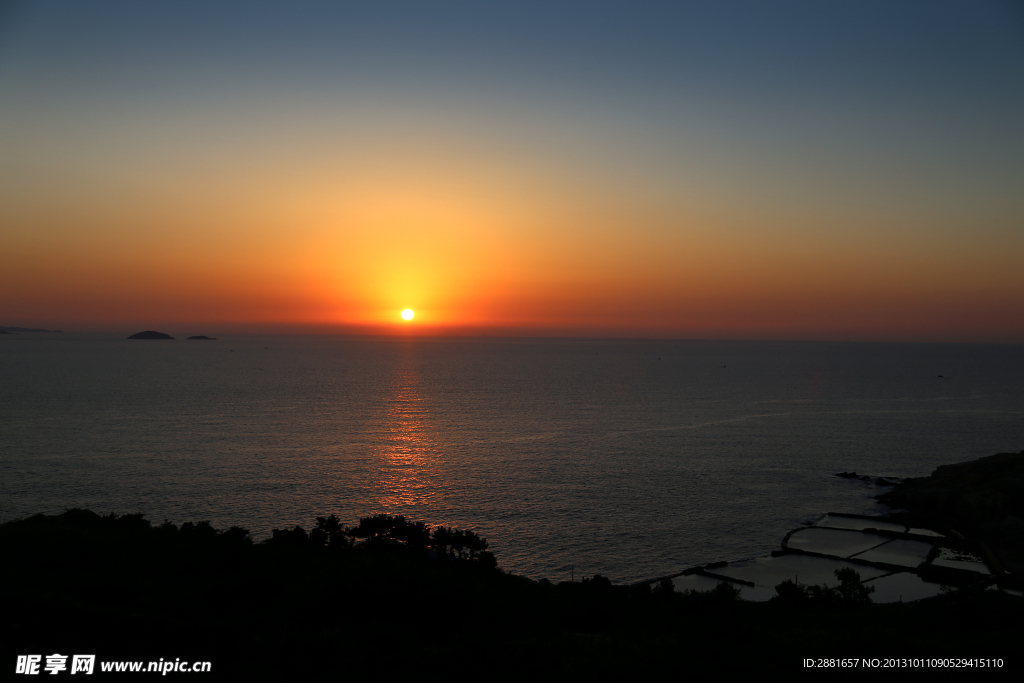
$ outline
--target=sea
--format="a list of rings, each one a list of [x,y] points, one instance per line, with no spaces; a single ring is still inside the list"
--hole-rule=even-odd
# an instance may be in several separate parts
[[[172,331],[174,341],[128,340],[122,335],[72,333],[0,335],[0,522],[78,507],[102,513],[144,513],[153,523],[209,520],[215,527],[244,526],[260,541],[277,528],[315,525],[315,517],[335,514],[347,525],[379,512],[474,531],[487,539],[503,570],[556,582],[601,574],[620,584],[672,574],[695,564],[768,555],[786,532],[829,511],[876,514],[888,511],[873,498],[884,489],[871,482],[836,477],[842,471],[901,478],[928,475],[938,466],[1024,448],[1024,345],[730,341],[408,338],[219,335],[216,341],[187,340]]]

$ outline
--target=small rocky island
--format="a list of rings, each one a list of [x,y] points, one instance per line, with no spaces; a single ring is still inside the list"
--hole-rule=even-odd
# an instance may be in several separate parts
[[[187,340],[216,340],[216,338],[211,337],[203,335],[196,335],[187,337]]]
[[[172,340],[175,338],[165,333],[149,330],[137,333],[130,336],[126,339],[167,339]]]

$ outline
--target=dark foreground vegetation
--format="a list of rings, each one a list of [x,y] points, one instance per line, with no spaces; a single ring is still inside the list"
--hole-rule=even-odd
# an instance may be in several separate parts
[[[921,604],[872,605],[852,575],[837,592],[784,584],[770,603],[746,603],[725,585],[709,593],[677,594],[669,582],[634,587],[614,586],[604,577],[556,585],[503,573],[477,534],[382,516],[363,519],[357,527],[347,529],[334,517],[318,518],[314,529],[276,530],[269,541],[254,544],[245,529],[214,530],[207,522],[152,525],[140,515],[102,516],[80,509],[55,516],[40,515],[0,525],[3,677],[11,676],[19,654],[96,654],[99,660],[202,660],[212,662],[212,673],[196,676],[204,680],[358,681],[393,680],[724,680],[769,679],[772,673],[835,674],[801,669],[807,658],[975,657],[1004,659],[1004,669],[975,670],[960,681],[1021,672],[1024,601],[989,591],[957,591]],[[885,679],[918,680],[922,671],[895,671]]]

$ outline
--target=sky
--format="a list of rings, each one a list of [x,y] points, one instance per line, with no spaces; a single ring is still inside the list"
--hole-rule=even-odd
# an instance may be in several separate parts
[[[406,2],[36,1],[0,3],[0,324],[85,331],[286,332],[741,339],[807,339],[1024,343],[1024,5],[1012,1],[688,2]]]

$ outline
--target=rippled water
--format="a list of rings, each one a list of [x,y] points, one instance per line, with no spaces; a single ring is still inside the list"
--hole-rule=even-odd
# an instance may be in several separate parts
[[[102,512],[144,512],[152,521],[210,519],[216,527],[241,524],[262,538],[274,527],[311,523],[315,515],[334,513],[350,523],[378,511],[477,530],[490,541],[502,568],[552,580],[601,573],[622,582],[662,575],[699,562],[766,555],[789,529],[826,511],[875,512],[874,487],[832,476],[843,470],[898,476],[924,476],[938,465],[1024,448],[1024,347],[1014,346],[735,342],[646,342],[517,340],[365,340],[324,337],[223,337],[218,341],[130,341],[109,335],[23,335],[0,337],[0,367],[3,373],[0,514],[5,519],[79,506]]]

